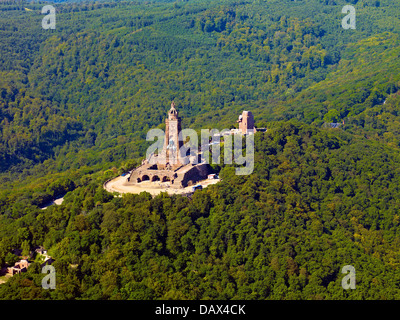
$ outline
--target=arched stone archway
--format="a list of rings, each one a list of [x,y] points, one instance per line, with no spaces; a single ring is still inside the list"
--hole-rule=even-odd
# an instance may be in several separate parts
[[[164,176],[162,179],[162,182],[166,182],[171,180],[170,179],[168,176]]]
[[[150,179],[148,175],[143,175],[141,180],[144,181],[149,181]]]
[[[155,182],[153,181],[160,181],[160,180],[159,176],[155,175],[154,175],[151,180],[151,181]]]
[[[139,178],[137,178],[137,183],[140,183],[141,181],[141,179]]]

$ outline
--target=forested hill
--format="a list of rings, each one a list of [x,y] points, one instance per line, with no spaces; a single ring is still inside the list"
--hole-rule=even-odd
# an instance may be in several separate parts
[[[171,2],[117,1],[53,3],[57,14],[55,30],[44,30],[41,26],[43,4],[4,0],[0,5],[0,265],[12,264],[16,258],[11,253],[14,248],[26,252],[42,244],[56,260],[57,290],[41,290],[39,264],[33,264],[28,273],[14,277],[0,287],[0,298],[99,299],[207,299],[384,299],[399,298],[399,214],[400,78],[398,1],[352,0],[181,1]],[[242,110],[252,110],[257,126],[269,128],[267,132],[256,134],[255,172],[248,176],[234,176],[234,167],[222,164],[213,168],[221,171],[223,182],[195,193],[193,199],[163,194],[154,198],[147,194],[114,197],[101,188],[104,181],[137,165],[146,153],[145,135],[150,128],[161,127],[172,99],[176,104],[186,128],[231,128]],[[352,264],[357,270],[357,290],[343,291],[341,267]],[[357,10],[356,30],[341,28],[342,7],[350,2]],[[41,206],[64,194],[63,205],[41,210]],[[326,129],[324,123],[343,122],[339,129]]]
[[[0,232],[2,240],[0,244],[1,261],[12,261],[11,248],[44,245],[56,260],[53,264],[57,271],[57,290],[43,290],[40,286],[42,277],[39,264],[35,263],[22,276],[15,276],[5,284],[0,285],[0,297],[4,299],[247,299],[399,299],[399,205],[400,189],[399,152],[380,144],[351,138],[347,133],[336,134],[321,131],[306,125],[288,123],[274,125],[267,133],[256,134],[256,166],[254,174],[247,176],[236,176],[233,168],[224,167],[221,173],[222,182],[195,193],[192,200],[179,196],[168,197],[165,193],[151,199],[150,194],[126,195],[122,198],[106,193],[101,186],[104,176],[97,174],[71,176],[75,184],[75,190],[68,193],[62,206],[51,206],[44,212],[31,202],[38,195],[26,191],[10,204],[1,206]],[[357,271],[357,290],[343,290],[341,268],[346,265],[353,265]]]
[[[341,25],[343,1],[271,1],[193,1],[169,3],[132,2],[68,3],[55,5],[57,11],[56,30],[44,30],[41,26],[41,4],[2,2],[0,6],[0,33],[2,40],[0,60],[1,113],[0,168],[2,172],[19,172],[18,177],[25,177],[22,171],[51,158],[46,168],[53,171],[141,157],[144,153],[143,140],[148,129],[160,125],[170,102],[174,98],[187,127],[198,129],[204,127],[229,128],[243,109],[253,109],[257,121],[297,119],[320,126],[324,120],[330,122],[360,113],[368,106],[382,103],[387,95],[396,91],[398,86],[398,3],[391,1],[354,1],[358,17],[356,30],[343,30]]]

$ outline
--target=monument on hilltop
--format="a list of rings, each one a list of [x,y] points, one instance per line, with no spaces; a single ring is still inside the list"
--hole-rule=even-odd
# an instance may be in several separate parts
[[[211,156],[213,164],[215,160],[219,161],[221,144],[220,138],[224,137],[224,163],[229,164],[225,157],[229,152],[233,156],[231,148],[236,148],[236,138],[246,139],[246,169],[249,163],[252,171],[252,163],[254,156],[254,146],[247,151],[247,147],[255,143],[250,141],[255,132],[265,132],[267,128],[256,128],[252,111],[243,111],[237,122],[239,128],[233,128],[229,130],[205,130],[206,136],[202,133],[200,149],[197,140],[191,134],[198,134],[193,130],[183,131],[179,114],[174,102],[172,102],[165,121],[165,132],[158,129],[148,132],[147,141],[157,137],[157,141],[147,151],[147,155],[140,166],[131,171],[104,183],[104,188],[109,192],[132,193],[148,192],[153,195],[165,192],[172,194],[189,194],[208,185],[217,183],[221,181],[208,164],[208,160]],[[190,137],[189,141],[183,140],[183,136]],[[234,135],[235,140],[229,136]]]
[[[166,158],[171,166],[175,166],[180,164],[180,158],[179,160],[180,151],[184,143],[179,139],[179,134],[181,131],[181,119],[178,115],[178,112],[175,107],[175,103],[173,101],[171,104],[171,108],[168,113],[168,117],[166,119],[166,124],[164,144],[162,154],[165,154]]]
[[[183,143],[179,137],[181,130],[181,118],[180,118],[174,102],[172,102],[165,123],[166,123],[165,134],[162,150],[160,154],[153,154],[143,161],[142,165],[135,169],[131,173],[126,179],[125,185],[142,185],[146,183],[146,187],[160,187],[160,183],[166,182],[170,188],[183,188],[194,184],[202,180],[207,179],[208,174],[211,173],[208,163],[196,161],[195,163],[183,163],[189,161],[182,161],[181,151]],[[149,184],[146,182],[157,182],[154,184]],[[195,156],[200,159],[198,152]]]

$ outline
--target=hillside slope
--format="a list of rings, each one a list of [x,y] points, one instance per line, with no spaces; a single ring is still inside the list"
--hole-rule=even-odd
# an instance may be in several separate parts
[[[359,14],[356,30],[341,30],[341,8],[347,1],[331,0],[199,1],[180,2],[135,2],[67,3],[57,4],[57,27],[54,31],[41,29],[41,4],[6,1],[0,4],[0,172],[0,266],[10,265],[17,259],[11,250],[20,248],[26,253],[38,246],[44,246],[55,259],[57,289],[41,290],[40,264],[34,262],[26,273],[15,276],[0,286],[0,299],[399,299],[400,262],[399,211],[400,160],[399,27],[397,15],[399,3],[391,1],[352,0]],[[116,197],[102,189],[103,182],[136,166],[147,151],[145,136],[149,128],[161,127],[171,100],[175,100],[186,128],[230,128],[244,109],[253,111],[258,126],[266,126],[268,131],[255,134],[255,171],[250,176],[236,176],[233,165],[213,165],[222,178],[222,182],[195,193],[192,199],[164,194],[153,198],[146,193]],[[341,268],[353,264],[357,275],[357,290],[343,290]],[[63,195],[63,204],[42,210],[43,205]],[[323,123],[344,121],[340,129],[325,129]]]

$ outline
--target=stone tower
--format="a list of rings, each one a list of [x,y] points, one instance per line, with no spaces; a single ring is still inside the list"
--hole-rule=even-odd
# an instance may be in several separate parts
[[[171,105],[166,122],[165,136],[163,150],[162,154],[166,156],[167,165],[168,163],[172,166],[180,164],[179,157],[181,148],[183,144],[183,141],[179,141],[179,134],[181,131],[181,119],[178,115],[178,112],[175,107],[175,103],[172,101]]]
[[[251,111],[243,111],[242,115],[239,116],[239,120],[237,121],[239,124],[239,131],[243,134],[255,133],[256,131],[255,127],[254,126],[254,119],[253,115]]]
[[[185,154],[182,160],[180,152],[184,150],[184,145],[183,141],[179,141],[179,135],[181,131],[181,119],[178,114],[173,101],[166,120],[165,135],[161,153],[149,155],[149,158],[143,161],[142,165],[133,170],[127,178],[123,185],[127,186],[144,184],[147,188],[159,188],[164,182],[170,188],[182,188],[193,185],[198,182],[206,179],[211,172],[209,164],[205,163],[200,163],[194,164],[185,162],[186,156]],[[200,156],[197,152],[196,157]]]

